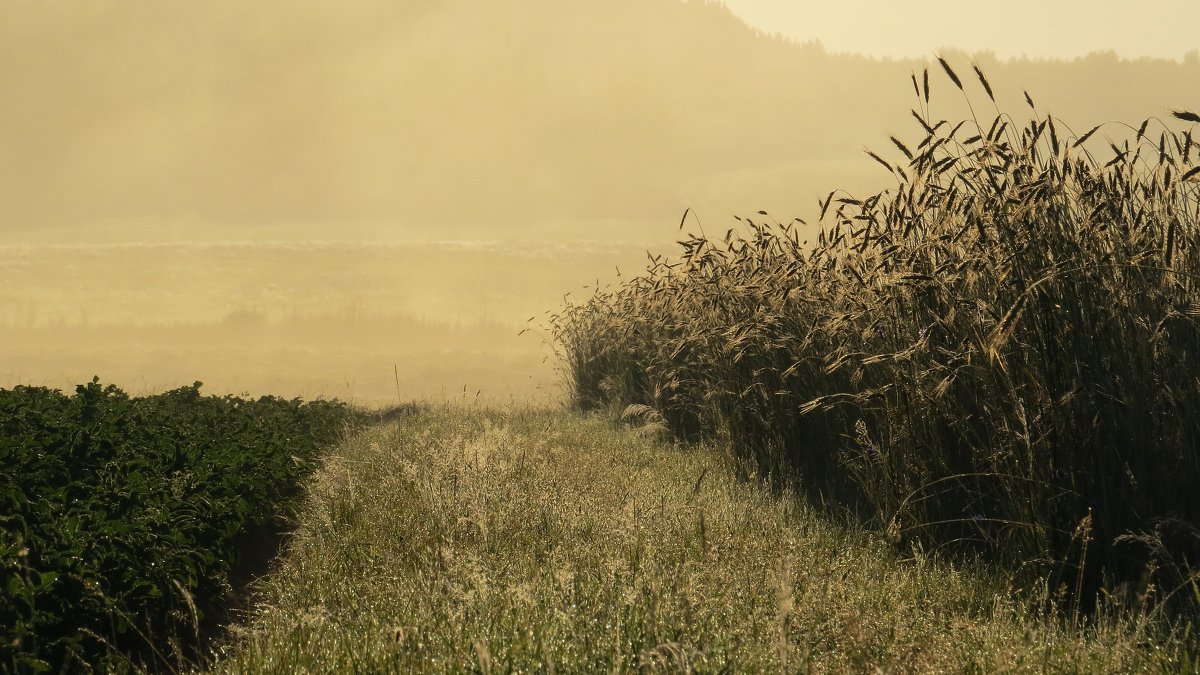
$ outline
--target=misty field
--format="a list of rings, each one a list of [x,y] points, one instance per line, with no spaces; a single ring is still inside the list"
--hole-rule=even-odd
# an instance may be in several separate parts
[[[754,30],[722,2],[662,0],[119,2],[9,0],[0,10],[0,498],[0,672],[391,672],[1200,672],[1200,116],[1195,98],[1200,51],[1182,60],[1120,58],[1112,51],[1055,62],[946,52],[932,60],[877,60]]]
[[[645,262],[644,243],[379,240],[380,229],[343,228],[340,239],[266,238],[174,240],[180,233],[160,226],[128,227],[116,241],[87,240],[71,244],[46,242],[0,243],[0,385],[31,384],[68,388],[97,374],[140,392],[153,392],[199,380],[211,383],[217,392],[337,397],[363,404],[395,402],[397,396],[431,398],[485,397],[494,400],[555,396],[557,380],[542,333],[522,331],[570,292],[582,293],[599,277],[612,278],[618,265],[631,269]]]

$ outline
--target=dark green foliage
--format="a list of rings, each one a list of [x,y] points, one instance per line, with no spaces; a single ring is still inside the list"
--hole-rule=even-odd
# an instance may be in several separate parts
[[[906,156],[893,163],[897,187],[862,200],[832,194],[821,204],[824,228],[811,246],[789,225],[747,222],[747,234],[688,238],[678,263],[655,262],[647,275],[564,311],[553,320],[578,406],[646,404],[659,410],[677,435],[723,438],[775,475],[800,473],[808,492],[862,506],[895,541],[918,539],[927,546],[972,548],[1031,570],[1031,563],[1085,605],[1105,578],[1137,581],[1151,561],[1159,567],[1160,597],[1179,587],[1176,599],[1192,595],[1192,570],[1200,561],[1200,184],[1196,180],[1197,147],[1191,130],[1176,131],[1155,120],[1111,143],[1093,129],[1077,139],[1050,116],[1022,123],[1001,112],[992,120],[936,121],[924,110],[913,112],[925,136],[919,143],[896,143]],[[1104,146],[1112,155],[1097,159],[1089,151]]]
[[[238,535],[269,530],[295,501],[321,447],[333,441],[351,415],[341,403],[201,396],[200,383],[155,396],[133,399],[114,386],[102,387],[95,379],[70,397],[50,389],[29,387],[0,390],[0,671],[109,669],[128,662],[154,668],[171,667],[193,656],[228,600],[230,570],[238,563],[234,542]]]

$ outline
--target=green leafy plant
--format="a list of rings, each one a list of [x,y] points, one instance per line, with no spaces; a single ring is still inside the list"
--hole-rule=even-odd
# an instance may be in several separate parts
[[[202,396],[199,383],[155,396],[135,398],[93,379],[70,396],[46,388],[22,387],[0,391],[0,669],[15,672],[121,666],[174,667],[195,656],[229,604],[231,571],[239,565],[239,536],[269,530],[291,509],[320,449],[334,440],[354,414],[339,402]]]

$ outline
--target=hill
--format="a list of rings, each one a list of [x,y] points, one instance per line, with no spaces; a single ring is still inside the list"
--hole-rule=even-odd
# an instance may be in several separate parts
[[[596,221],[669,223],[688,205],[715,219],[766,207],[782,216],[809,216],[814,198],[837,186],[866,191],[885,179],[861,153],[862,145],[885,145],[889,134],[914,128],[902,112],[912,103],[907,74],[923,65],[828,54],[817,45],[799,45],[751,30],[720,3],[670,0],[527,0],[516,4],[447,0],[339,3],[322,0],[170,4],[103,0],[83,8],[65,1],[12,0],[0,8],[0,63],[7,81],[0,93],[0,192],[6,233],[119,218],[198,222],[195,228],[307,222],[323,233],[327,223],[384,222],[414,237],[452,225],[460,235],[514,236],[553,230],[567,237],[596,236]],[[1119,60],[1109,53],[1070,62],[1007,62],[980,57],[1003,99],[1017,109],[1027,88],[1044,108],[1082,128],[1110,118],[1140,119],[1171,106],[1196,108],[1189,85],[1200,77],[1200,63]],[[580,224],[575,231],[561,232],[565,220]]]

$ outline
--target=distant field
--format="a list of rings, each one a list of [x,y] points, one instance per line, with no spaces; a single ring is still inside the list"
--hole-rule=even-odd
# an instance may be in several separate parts
[[[401,397],[502,399],[551,396],[557,380],[543,340],[536,330],[517,336],[530,318],[561,306],[563,292],[587,293],[586,285],[613,280],[618,267],[632,271],[644,263],[646,243],[556,243],[465,240],[391,240],[356,238],[374,234],[362,231],[326,234],[344,238],[289,240],[272,231],[271,238],[171,240],[187,234],[178,229],[123,232],[125,240],[103,241],[84,231],[70,244],[30,241],[0,242],[0,387],[26,383],[68,388],[96,374],[148,393],[202,379],[213,393],[271,393],[288,396],[335,396],[364,403],[386,402]]]
[[[271,318],[348,313],[402,314],[438,321],[523,321],[531,313],[555,307],[563,292],[595,281],[596,275],[614,276],[614,265],[643,263],[645,244],[586,242],[567,244],[466,240],[365,241],[361,240],[200,240],[170,242],[62,243],[0,243],[0,325],[19,326],[128,324],[219,321],[236,312],[254,311]]]

